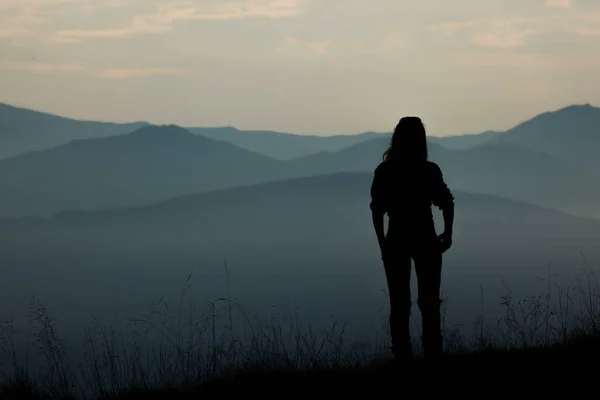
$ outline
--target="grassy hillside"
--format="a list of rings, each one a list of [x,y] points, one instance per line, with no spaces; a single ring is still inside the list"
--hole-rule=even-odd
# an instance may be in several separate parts
[[[240,305],[229,298],[221,299],[226,306],[215,312],[215,302],[199,313],[190,314],[178,305],[179,299],[144,318],[133,318],[125,331],[115,324],[91,326],[85,332],[86,359],[80,366],[69,364],[71,351],[62,345],[48,306],[40,302],[32,303],[32,332],[44,369],[35,374],[19,361],[11,346],[17,333],[6,323],[1,325],[0,338],[2,361],[9,366],[0,380],[0,399],[188,399],[206,396],[242,395],[279,396],[283,393],[298,395],[341,395],[411,391],[434,394],[442,389],[444,395],[478,393],[488,390],[524,393],[532,389],[537,395],[547,390],[568,389],[569,393],[594,390],[593,369],[600,352],[600,333],[597,328],[599,298],[597,284],[584,287],[557,288],[536,298],[522,299],[502,299],[506,316],[496,321],[475,320],[479,331],[471,338],[462,336],[454,327],[445,327],[445,357],[436,363],[420,358],[418,341],[415,361],[402,365],[391,362],[386,339],[359,343],[347,343],[344,328],[333,324],[328,332],[314,332],[297,319],[273,315],[262,318],[250,315],[240,320],[231,317],[231,309],[240,309]],[[241,337],[213,334],[215,324],[228,326],[235,324],[246,324],[247,334]],[[154,347],[147,347],[144,338],[156,333],[164,339]],[[557,375],[561,377],[549,384],[547,378]],[[563,298],[570,288],[572,295]]]

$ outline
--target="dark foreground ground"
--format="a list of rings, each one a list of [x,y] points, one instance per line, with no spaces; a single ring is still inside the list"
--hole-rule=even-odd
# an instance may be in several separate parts
[[[419,360],[407,365],[395,365],[389,361],[376,363],[369,367],[334,369],[314,369],[306,371],[282,371],[244,372],[203,384],[199,387],[187,390],[173,389],[156,390],[148,392],[126,393],[116,396],[102,398],[102,400],[157,399],[174,399],[241,398],[251,397],[270,398],[330,398],[367,397],[372,398],[389,397],[423,398],[423,395],[449,398],[452,394],[467,397],[491,398],[501,395],[517,398],[538,397],[542,395],[597,398],[600,391],[600,336],[593,337],[577,338],[566,344],[543,348],[507,351],[491,350],[469,355],[449,356],[434,365]],[[0,399],[40,399],[48,397],[33,396],[28,388],[4,390]]]

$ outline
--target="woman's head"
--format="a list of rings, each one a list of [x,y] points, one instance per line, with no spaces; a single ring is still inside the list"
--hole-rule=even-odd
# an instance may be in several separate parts
[[[403,117],[399,122],[393,132],[390,145],[383,155],[383,160],[394,160],[414,162],[425,161],[428,159],[426,132],[425,127],[420,118],[411,116],[409,117]]]

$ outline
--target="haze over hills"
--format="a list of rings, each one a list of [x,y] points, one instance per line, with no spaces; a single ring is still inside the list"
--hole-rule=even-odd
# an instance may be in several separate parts
[[[385,328],[387,299],[385,279],[368,206],[372,174],[389,142],[389,135],[381,134],[325,139],[265,132],[252,134],[263,139],[253,142],[247,133],[224,128],[187,130],[176,126],[144,126],[126,133],[107,135],[112,128],[96,134],[109,136],[76,140],[0,160],[0,271],[5,284],[0,291],[0,317],[16,316],[17,326],[25,327],[32,293],[60,310],[59,328],[67,344],[81,339],[81,327],[93,323],[89,315],[109,323],[117,307],[119,315],[138,315],[164,296],[181,293],[181,286],[191,271],[196,279],[186,295],[195,304],[208,304],[229,295],[270,316],[275,305],[285,303],[303,311],[301,317],[316,330],[330,326],[332,315],[356,338],[368,337],[374,326]],[[494,299],[506,295],[507,284],[515,297],[535,295],[550,286],[548,282],[539,283],[539,276],[549,276],[548,260],[552,260],[552,283],[559,284],[580,273],[581,254],[593,264],[600,256],[600,221],[571,215],[600,216],[598,174],[590,163],[577,162],[575,145],[562,154],[560,145],[534,146],[542,128],[516,130],[445,139],[430,137],[430,158],[442,167],[446,181],[455,194],[457,207],[453,249],[444,256],[443,293],[451,300],[446,317],[451,324],[470,325],[481,310],[481,295]],[[559,124],[542,121],[569,118],[591,110],[578,106],[539,117],[531,127]],[[567,139],[559,128],[546,139],[558,143]],[[484,311],[489,319],[500,315],[492,305]],[[598,150],[591,133],[584,145]],[[437,225],[441,228],[441,213],[433,209]],[[263,154],[276,152],[285,151],[276,158]],[[287,161],[293,154],[305,154]]]
[[[552,111],[544,112],[505,131],[488,131],[476,134],[460,134],[443,137],[434,137],[435,132],[430,132],[429,140],[451,149],[470,149],[485,144],[500,143],[518,145],[529,149],[546,153],[568,162],[598,171],[600,163],[597,159],[595,149],[600,148],[600,108],[587,104],[575,104]]]
[[[210,139],[175,126],[149,126],[129,134],[99,139],[81,140],[46,150],[0,160],[0,186],[5,194],[0,200],[0,218],[30,215],[48,215],[64,210],[106,208],[146,204],[176,196],[289,178],[343,172],[373,172],[390,140],[386,137],[366,140],[333,152],[325,151],[287,161],[278,160],[244,149],[226,141]],[[448,183],[454,189],[500,196],[533,203],[584,216],[600,217],[600,185],[595,184],[600,174],[577,163],[498,139],[505,136],[493,134],[494,140],[463,150],[451,150],[430,138],[430,158],[442,167]],[[571,108],[568,114],[580,108]],[[548,118],[558,118],[550,113]]]
[[[0,294],[0,315],[7,315],[19,304],[26,304],[31,293],[36,293],[61,310],[63,322],[76,325],[89,316],[90,309],[98,316],[108,314],[105,293],[111,293],[111,301],[120,304],[120,312],[128,312],[179,289],[183,279],[192,271],[197,278],[190,295],[199,303],[221,297],[225,288],[223,269],[224,258],[228,262],[234,295],[256,307],[271,307],[285,298],[311,316],[311,321],[329,321],[329,315],[357,324],[379,321],[373,311],[382,305],[385,283],[368,209],[370,173],[345,173],[268,183],[181,197],[146,206],[91,212],[65,212],[51,218],[29,218],[0,221],[1,275],[13,284]],[[545,272],[548,257],[558,265],[578,260],[578,250],[583,250],[589,259],[595,257],[594,245],[600,238],[600,222],[579,218],[536,206],[502,198],[456,191],[458,217],[455,229],[455,246],[445,259],[445,290],[451,294],[453,310],[467,316],[480,305],[472,300],[483,284],[488,295],[493,295],[503,279],[508,282],[523,280],[530,286],[535,284],[534,277]],[[440,223],[440,213],[435,211],[436,221]]]
[[[582,167],[600,171],[595,149],[600,148],[600,108],[585,104],[568,106],[554,111],[545,112],[506,131],[488,131],[477,134],[460,134],[443,137],[436,137],[434,132],[430,132],[429,141],[451,149],[462,150],[470,149],[485,144],[500,143],[518,145],[532,150],[544,152],[555,157]],[[229,141],[241,147],[279,159],[289,159],[302,157],[325,151],[334,152],[373,139],[384,138],[388,141],[392,132],[380,133],[371,132],[355,135],[346,135],[319,137],[285,134],[274,132],[252,132],[238,131],[232,128],[210,130],[201,128],[192,128],[193,132]]]
[[[429,141],[453,150],[466,150],[487,144],[498,144],[517,145],[538,152],[543,152],[565,162],[596,172],[600,172],[600,162],[596,155],[600,145],[600,108],[586,105],[572,105],[553,111],[542,113],[506,131],[488,131],[478,134],[460,134],[444,137],[433,136],[436,132],[430,132]],[[349,154],[353,151],[360,152],[360,146],[353,150],[348,147],[365,143],[365,152],[378,146],[374,144],[366,144],[369,140],[379,140],[383,143],[389,140],[391,133],[366,133],[358,135],[338,136],[323,138],[314,138],[270,132],[255,133],[230,130],[206,131],[211,137],[219,137],[245,148],[280,159],[299,158],[310,156],[322,152],[334,152],[347,149]],[[202,135],[203,129],[193,130]],[[261,138],[254,142],[253,136]],[[362,162],[357,160],[358,165]]]
[[[366,242],[372,241],[371,227],[367,224],[353,225],[364,218],[370,219],[369,200],[369,187],[373,175],[369,173],[334,173],[237,187],[172,198],[149,205],[93,211],[67,211],[48,218],[30,219],[26,221],[38,221],[41,226],[71,226],[79,229],[88,225],[100,226],[107,225],[112,229],[119,224],[132,228],[143,225],[144,229],[155,224],[156,232],[184,229],[193,229],[196,234],[191,241],[220,237],[216,233],[223,229],[223,239],[242,240],[249,247],[273,243],[280,244],[289,240],[288,236],[312,241],[316,244],[325,241],[338,241],[341,237],[333,233],[346,226],[343,232],[362,231]],[[564,239],[600,238],[600,221],[573,216],[553,209],[497,196],[471,193],[454,189],[461,218],[457,223],[456,230],[464,246],[481,247],[486,240],[491,245],[499,238],[505,243],[527,243],[528,248],[533,243],[523,240],[526,236],[542,243],[549,244],[548,240],[556,240],[564,244]],[[478,235],[476,225],[484,222],[496,227],[489,237],[482,238]],[[519,221],[523,224],[525,218],[529,221],[516,234],[510,229]],[[264,233],[274,236],[263,237],[255,229],[258,225]],[[190,237],[186,235],[172,235],[173,238]],[[344,245],[346,238],[338,244]]]
[[[63,145],[73,140],[100,138],[125,134],[151,124],[145,122],[125,123],[115,123],[77,120],[0,103],[0,158],[4,158]],[[225,140],[245,149],[277,159],[289,159],[315,153],[322,150],[338,150],[352,144],[361,142],[380,135],[370,132],[353,135],[319,136],[284,133],[268,131],[243,131],[229,127],[189,127],[189,132],[217,140]]]
[[[570,164],[547,154],[510,144],[498,143],[483,144],[466,150],[452,150],[429,140],[429,155],[431,160],[439,164],[442,168],[447,182],[452,188],[477,193],[489,194],[516,199],[587,216],[600,216],[600,185],[594,184],[599,180],[600,175]],[[389,144],[388,140],[382,138],[351,146],[336,152],[323,152],[291,161],[307,174],[346,172],[372,172],[381,161],[383,152]]]
[[[253,153],[226,142],[201,137],[176,126],[149,126],[125,135],[99,139],[79,140],[51,149],[0,160],[0,186],[5,194],[0,199],[0,215],[4,217],[26,215],[45,215],[72,208],[93,209],[145,204],[175,196],[277,179],[293,175],[278,162],[265,156]]]
[[[29,152],[47,149],[73,140],[113,136],[129,133],[150,124],[142,122],[120,124],[114,123],[75,120],[50,114],[12,106],[0,103],[0,159]]]
[[[430,141],[452,149],[469,149],[483,144],[496,143],[516,144],[533,150],[545,152],[558,158],[581,166],[599,171],[594,150],[599,147],[600,109],[587,104],[568,106],[558,110],[543,113],[506,131],[491,131],[475,134],[435,137],[435,132],[430,132]],[[111,136],[129,133],[148,124],[143,122],[127,124],[119,124],[89,121],[80,121],[16,107],[0,104],[0,158],[12,156],[35,150],[46,149],[67,143],[72,140]],[[227,141],[240,147],[275,159],[286,160],[302,157],[324,151],[334,152],[355,144],[382,137],[389,140],[390,132],[386,133],[367,132],[353,135],[313,136],[267,131],[244,131],[229,127],[206,128],[189,126],[188,131],[210,138]]]
[[[463,150],[472,148],[480,145],[487,144],[505,133],[501,131],[487,131],[482,133],[457,135],[442,137],[429,136],[429,140],[434,143],[440,144],[450,149]]]
[[[587,105],[573,105],[554,112],[547,112],[539,115],[494,138],[493,142],[513,144],[543,152],[574,164],[600,172],[600,126],[600,108]]]
[[[230,127],[225,128],[187,128],[190,132],[218,140],[224,140],[246,149],[280,160],[287,160],[323,151],[335,151],[357,143],[361,143],[370,139],[377,138],[387,134],[368,132],[351,135],[337,135],[327,136],[305,135],[266,131],[241,131]]]
[[[538,152],[542,152],[578,167],[598,173],[600,172],[600,161],[598,157],[600,146],[600,108],[587,104],[568,106],[557,110],[542,113],[506,131],[490,131],[479,134],[461,135],[438,138],[430,136],[430,141],[440,144],[451,149],[472,149],[478,146],[488,144],[501,144],[517,146]]]

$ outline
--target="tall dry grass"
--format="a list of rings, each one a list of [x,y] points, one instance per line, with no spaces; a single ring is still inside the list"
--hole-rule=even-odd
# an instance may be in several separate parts
[[[288,371],[357,368],[368,368],[372,363],[387,360],[387,332],[365,342],[350,342],[346,340],[345,325],[333,322],[327,330],[317,331],[303,323],[294,309],[265,316],[247,314],[244,306],[229,295],[214,300],[202,307],[184,301],[192,277],[190,273],[177,299],[159,299],[145,316],[128,319],[122,323],[106,325],[98,322],[84,330],[82,344],[78,349],[68,348],[58,335],[49,305],[36,298],[31,299],[30,332],[31,341],[24,355],[19,355],[15,339],[23,335],[9,320],[0,324],[0,366],[4,372],[1,378],[2,395],[43,396],[55,399],[104,398],[125,392],[177,389],[195,387],[212,379],[227,377],[242,371]],[[592,271],[585,279],[578,279],[572,286],[555,284],[549,278],[545,294],[516,300],[510,291],[499,300],[505,315],[495,320],[486,319],[484,311],[476,318],[474,334],[465,337],[460,326],[444,326],[446,353],[459,355],[493,349],[523,349],[567,342],[582,335],[597,335],[600,321],[600,287]]]

